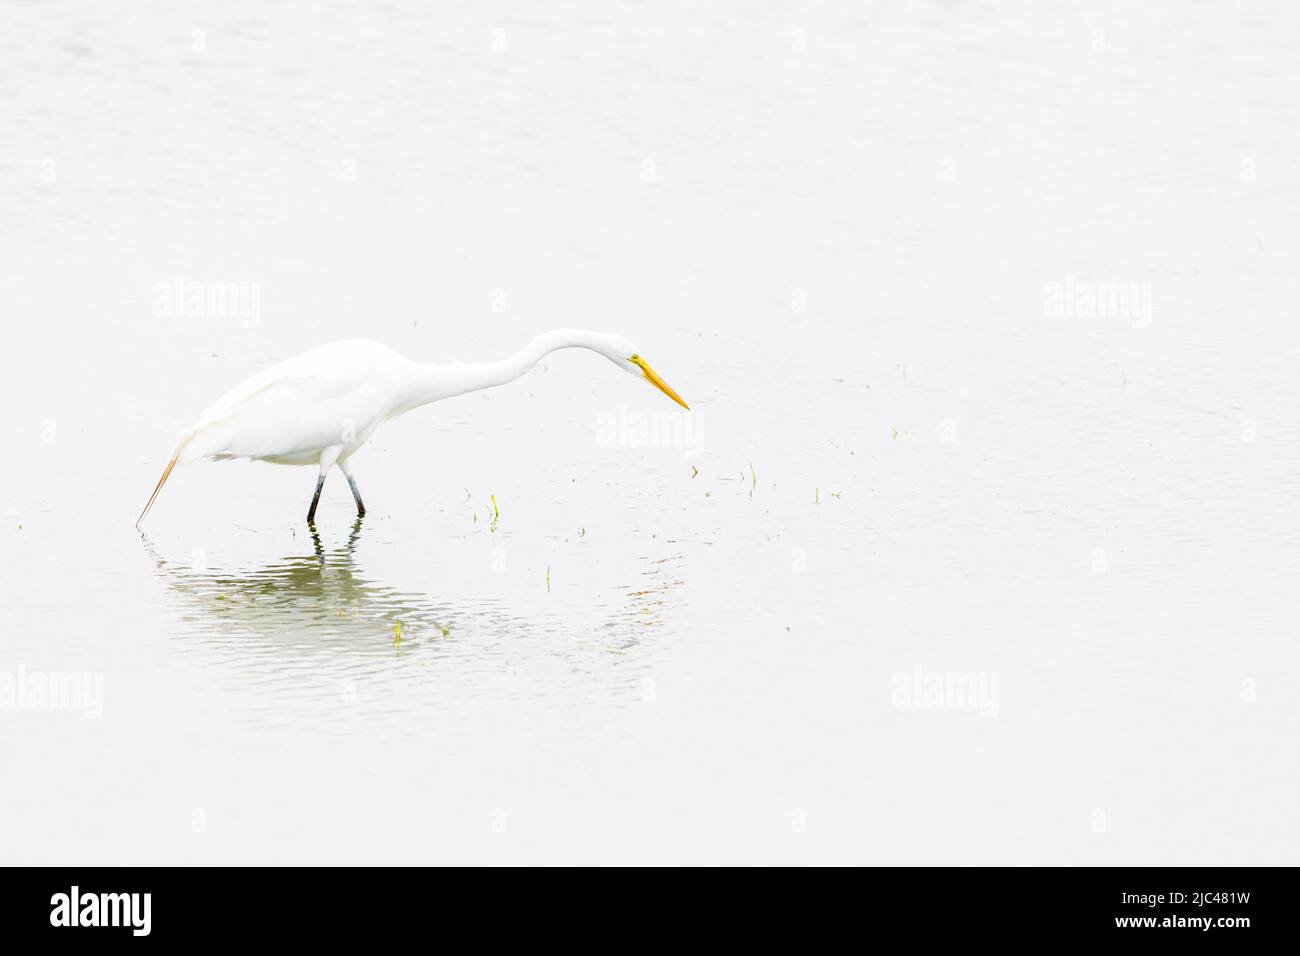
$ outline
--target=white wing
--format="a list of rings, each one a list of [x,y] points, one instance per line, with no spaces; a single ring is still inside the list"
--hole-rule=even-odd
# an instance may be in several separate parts
[[[258,373],[238,385],[207,408],[195,424],[182,433],[181,463],[204,459],[253,458],[297,458],[335,444],[347,444],[350,436],[367,435],[392,409],[404,358],[378,342],[344,341],[321,346]]]

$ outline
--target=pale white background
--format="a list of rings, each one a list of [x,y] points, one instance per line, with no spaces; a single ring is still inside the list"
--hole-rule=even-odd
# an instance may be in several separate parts
[[[0,4],[0,441],[0,670],[102,674],[103,710],[0,708],[0,860],[9,863],[460,862],[1295,863],[1297,847],[1297,543],[1300,539],[1296,301],[1300,286],[1300,17],[1289,3],[1111,4],[946,3],[89,3]],[[372,512],[349,547],[351,500],[336,475],[322,503],[319,559],[302,522],[313,472],[248,464],[197,465],[174,474],[142,537],[131,527],[181,428],[227,387],[265,365],[332,338],[375,337],[419,359],[495,359],[557,325],[624,333],[692,405],[691,418],[593,355],[565,352],[512,386],[422,410],[384,429],[354,463]],[[1052,315],[1044,289],[1069,278],[1138,284],[1151,295],[1150,320]],[[160,314],[156,290],[175,278],[257,285],[258,322]],[[975,707],[896,707],[895,673],[996,676],[996,717]],[[648,445],[633,426],[650,414],[676,431]]]

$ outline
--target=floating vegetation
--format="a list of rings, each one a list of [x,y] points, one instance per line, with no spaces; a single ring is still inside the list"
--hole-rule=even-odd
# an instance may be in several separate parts
[[[393,638],[392,642],[395,647],[400,647],[402,639],[402,625],[400,620],[395,620],[392,626],[393,634]]]
[[[691,477],[694,478],[698,475],[699,471],[697,467],[692,466],[692,473]]]
[[[756,488],[757,481],[756,472],[752,463],[750,460],[749,465],[751,476],[751,488],[749,492],[749,496],[752,497]]]
[[[815,496],[814,503],[819,505],[820,501],[820,489],[815,487]]]
[[[446,626],[440,626],[441,633],[443,638],[449,637],[450,631]]]
[[[492,506],[492,515],[489,529],[492,533],[496,530],[500,515],[500,510],[494,495],[490,495],[490,499]]]
[[[548,594],[551,590],[551,569],[548,564],[546,571],[546,586]]]

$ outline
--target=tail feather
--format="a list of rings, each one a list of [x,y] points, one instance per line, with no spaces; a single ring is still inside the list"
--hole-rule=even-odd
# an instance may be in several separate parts
[[[178,445],[174,454],[165,469],[135,525],[137,529],[152,507],[158,495],[189,441],[192,435],[186,435]]]

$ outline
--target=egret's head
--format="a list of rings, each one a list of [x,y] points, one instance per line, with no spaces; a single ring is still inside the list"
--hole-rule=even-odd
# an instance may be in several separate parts
[[[689,406],[684,401],[650,366],[634,344],[630,340],[620,336],[610,335],[606,337],[606,347],[601,349],[604,355],[625,371],[648,382],[684,408],[689,410]]]

